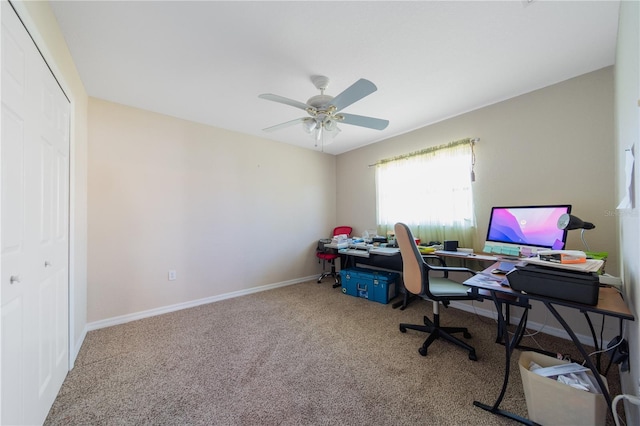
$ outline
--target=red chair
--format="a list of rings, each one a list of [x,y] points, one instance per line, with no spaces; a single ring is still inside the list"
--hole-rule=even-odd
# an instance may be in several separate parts
[[[335,282],[333,286],[335,288],[341,286],[335,267],[335,260],[341,256],[334,249],[325,249],[323,245],[319,243],[316,252],[316,256],[318,257],[319,261],[322,260],[323,268],[323,272],[318,279],[319,284],[325,277],[332,276]],[[349,237],[352,231],[352,227],[346,226],[340,226],[333,229],[333,236],[345,234]],[[324,272],[326,262],[331,263],[331,268],[330,272]]]

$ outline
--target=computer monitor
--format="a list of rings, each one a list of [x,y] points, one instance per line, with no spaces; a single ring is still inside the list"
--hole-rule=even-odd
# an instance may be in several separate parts
[[[558,229],[557,224],[559,217],[563,214],[571,212],[571,204],[557,205],[520,206],[502,207],[492,207],[484,250],[484,252],[514,256],[528,256],[535,255],[539,250],[558,249],[563,249],[566,242],[567,230]]]

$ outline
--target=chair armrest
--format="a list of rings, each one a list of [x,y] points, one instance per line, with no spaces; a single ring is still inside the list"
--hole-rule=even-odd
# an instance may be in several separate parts
[[[423,261],[427,262],[426,261],[426,259],[433,259],[438,261],[442,267],[447,267],[445,260],[441,257],[440,256],[427,254],[428,255],[422,255]],[[432,266],[431,264],[428,266]]]
[[[436,266],[428,265],[429,270],[444,272],[467,272],[471,274],[476,276],[477,272],[465,267],[448,267]]]

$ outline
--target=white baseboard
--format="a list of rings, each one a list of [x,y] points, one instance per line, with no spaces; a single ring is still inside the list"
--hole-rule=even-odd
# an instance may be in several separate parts
[[[232,292],[205,298],[152,309],[144,311],[123,315],[89,323],[85,326],[87,331],[91,331],[112,326],[126,323],[137,320],[164,314],[194,307],[223,300],[286,286],[317,279],[316,275],[296,279]]]
[[[540,331],[551,336],[562,338],[571,341],[571,338],[563,328],[554,327],[536,322],[528,320],[525,328],[536,331]],[[450,306],[464,311],[477,314],[486,317],[491,318],[497,321],[497,312],[492,309],[479,308],[474,304],[473,306],[460,302],[451,301]],[[593,336],[580,334],[576,333],[576,336],[581,343],[589,346],[593,346]],[[510,320],[510,324],[517,324],[521,317],[517,316],[511,315]],[[602,343],[602,347],[606,347],[610,341],[606,340]]]
[[[76,360],[82,345],[86,337],[88,331],[88,327],[85,325],[80,337],[76,340],[73,349],[72,353],[71,353],[69,370],[73,369]]]

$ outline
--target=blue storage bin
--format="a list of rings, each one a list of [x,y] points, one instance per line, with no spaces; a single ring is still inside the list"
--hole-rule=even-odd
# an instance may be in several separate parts
[[[341,276],[341,280],[342,292],[345,294],[357,297],[360,297],[357,289],[358,287],[358,281],[361,280],[360,275],[360,268],[348,268],[340,271]]]
[[[379,303],[386,304],[398,294],[398,285],[399,273],[360,268],[349,268],[341,270],[341,281],[343,293],[356,297],[359,297],[375,301]]]

